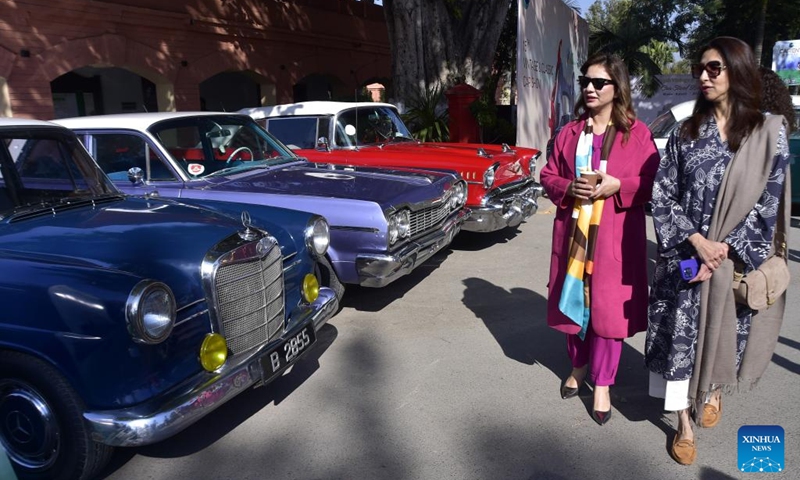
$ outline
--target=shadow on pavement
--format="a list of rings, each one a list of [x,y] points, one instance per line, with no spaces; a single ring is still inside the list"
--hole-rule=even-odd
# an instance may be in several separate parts
[[[451,246],[454,250],[469,251],[479,251],[490,247],[496,244],[509,242],[520,234],[520,229],[508,227],[494,232],[483,233],[464,231],[460,232],[454,239]]]
[[[561,381],[569,375],[571,366],[567,353],[565,335],[549,327],[546,322],[546,298],[528,289],[516,288],[510,291],[479,278],[468,278],[463,281],[466,287],[462,301],[476,316],[482,320],[507,357],[527,365],[539,364],[552,371]],[[629,421],[648,421],[663,431],[670,440],[674,430],[662,412],[663,400],[650,397],[648,393],[649,374],[644,365],[643,355],[628,343],[624,343],[615,385],[611,387],[612,406]],[[587,410],[587,415],[591,414],[593,399],[589,389],[583,387],[581,398]],[[666,439],[664,447],[668,453],[669,444]]]
[[[278,405],[316,372],[319,368],[319,358],[331,345],[338,335],[337,329],[332,324],[326,324],[317,333],[317,345],[293,365],[290,371],[265,386],[250,389],[235,397],[183,431],[158,443],[142,447],[115,449],[110,463],[97,478],[106,478],[127,463],[133,456],[138,455],[157,458],[169,458],[185,456],[201,451],[219,440],[263,408],[271,403]]]
[[[452,252],[451,248],[445,248],[435,254],[408,274],[401,277],[385,287],[381,288],[362,287],[358,285],[346,285],[345,293],[340,304],[340,308],[352,308],[358,311],[378,312],[395,301],[404,297],[406,293],[419,284],[441,265]]]

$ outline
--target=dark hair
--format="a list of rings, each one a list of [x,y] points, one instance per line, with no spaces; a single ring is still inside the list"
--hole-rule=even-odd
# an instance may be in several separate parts
[[[591,66],[599,65],[605,68],[614,84],[615,92],[611,120],[618,131],[624,132],[624,141],[629,140],[631,126],[636,117],[632,104],[632,99],[629,74],[624,62],[617,54],[597,53],[589,58],[581,67],[580,71],[584,76]],[[574,112],[577,117],[587,110],[583,95],[581,95],[575,105]]]
[[[761,112],[783,115],[787,121],[787,133],[794,129],[795,125],[795,113],[791,95],[787,86],[778,74],[771,70],[765,67],[759,67],[759,73],[761,74],[762,90]]]
[[[700,59],[706,51],[714,49],[721,55],[729,81],[728,97],[730,109],[727,123],[728,143],[731,150],[737,151],[743,140],[753,129],[763,124],[764,118],[760,110],[761,102],[761,82],[753,52],[749,45],[737,38],[722,36],[712,40],[700,50]],[[693,139],[698,138],[700,125],[713,115],[713,103],[705,98],[701,92],[698,96],[692,116],[685,122],[681,130],[681,136]]]

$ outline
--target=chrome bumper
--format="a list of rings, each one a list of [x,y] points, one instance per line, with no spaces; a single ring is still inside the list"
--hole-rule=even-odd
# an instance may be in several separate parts
[[[464,222],[470,215],[470,210],[465,208],[447,218],[440,229],[425,236],[411,242],[400,250],[392,254],[366,254],[358,255],[356,259],[356,268],[359,278],[359,285],[366,287],[382,287],[407,274],[438,251],[451,243],[454,237],[461,229]]]
[[[538,209],[537,199],[543,194],[543,187],[533,180],[529,180],[529,184],[520,189],[511,190],[501,187],[495,192],[491,192],[485,201],[485,205],[480,207],[471,207],[472,214],[462,227],[464,231],[479,232],[493,232],[508,227],[515,227],[519,225],[526,219],[536,213]]]
[[[285,339],[297,333],[308,323],[313,322],[315,331],[320,329],[338,309],[338,299],[330,288],[321,288],[319,297],[313,304],[297,308],[292,312],[290,328],[280,337],[269,342],[235,363],[227,363],[219,371],[212,373],[203,371],[195,375],[176,388],[143,404],[119,410],[90,412],[84,413],[84,417],[91,429],[93,440],[111,446],[139,446],[154,443],[174,435],[191,425],[248,388],[263,381],[260,360],[267,352]]]

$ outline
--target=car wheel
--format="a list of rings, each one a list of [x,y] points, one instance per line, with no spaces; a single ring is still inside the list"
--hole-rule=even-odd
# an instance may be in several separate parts
[[[336,273],[327,257],[322,257],[318,260],[317,267],[317,277],[319,280],[321,286],[328,287],[334,291],[338,301],[341,303],[341,301],[345,291],[345,287],[343,283],[341,283]]]
[[[0,441],[21,479],[88,479],[97,473],[108,461],[112,451],[111,447],[94,442],[83,418],[84,404],[63,376],[49,364],[32,356],[16,352],[0,352]]]

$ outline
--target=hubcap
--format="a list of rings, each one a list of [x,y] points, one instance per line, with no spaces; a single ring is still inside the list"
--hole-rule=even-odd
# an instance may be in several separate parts
[[[29,470],[44,469],[51,466],[57,458],[60,444],[60,434],[54,413],[50,406],[41,394],[28,384],[14,379],[0,380],[0,442],[7,452],[12,461]]]

